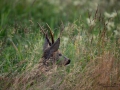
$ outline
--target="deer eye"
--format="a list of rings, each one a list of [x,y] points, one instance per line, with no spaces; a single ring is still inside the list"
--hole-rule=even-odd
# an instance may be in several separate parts
[[[61,52],[60,54],[59,52],[59,56],[62,56]]]

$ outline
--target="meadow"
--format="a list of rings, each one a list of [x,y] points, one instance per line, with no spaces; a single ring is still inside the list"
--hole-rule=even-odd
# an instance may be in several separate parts
[[[118,0],[103,1],[99,0],[93,0],[89,1],[85,0],[41,0],[0,0],[0,61],[0,90],[22,90],[20,89],[27,90],[119,90],[120,88],[120,11],[119,7],[120,1]],[[56,39],[59,35],[62,25],[64,26],[62,34],[60,38],[61,38],[60,50],[63,54],[71,59],[71,63],[66,66],[57,66],[51,67],[49,71],[43,72],[38,67],[40,63],[43,52],[42,51],[44,39],[44,35],[41,32],[40,24],[43,28],[47,30],[49,29],[46,24],[48,24],[54,34]]]

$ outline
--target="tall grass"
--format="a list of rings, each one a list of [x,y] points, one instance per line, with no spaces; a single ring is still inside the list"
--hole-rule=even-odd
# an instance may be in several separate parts
[[[0,11],[1,12],[0,25],[0,89],[5,90],[14,90],[12,89],[19,90],[24,89],[24,90],[28,89],[33,90],[47,90],[51,89],[56,90],[74,90],[72,89],[79,90],[119,90],[120,86],[119,78],[120,74],[120,31],[120,15],[119,10],[115,12],[103,12],[99,10],[99,8],[95,11],[85,11],[87,6],[92,5],[88,2],[86,4],[81,0],[82,6],[80,3],[76,4],[76,2],[66,0],[67,3],[57,2],[49,2],[45,0],[41,0],[41,2],[37,0],[30,1],[24,0],[19,1],[15,0],[14,4],[13,2],[14,0],[9,0],[12,2],[5,1],[0,1],[2,3],[0,6],[3,7]],[[65,67],[53,66],[48,67],[49,71],[46,71],[44,67],[39,67],[41,64],[42,47],[44,38],[41,33],[37,22],[46,28],[45,23],[48,23],[52,29],[56,37],[57,37],[59,33],[61,19],[64,23],[65,27],[63,33],[62,33],[60,49],[62,53],[71,59],[71,64]],[[82,9],[79,9],[81,5]]]

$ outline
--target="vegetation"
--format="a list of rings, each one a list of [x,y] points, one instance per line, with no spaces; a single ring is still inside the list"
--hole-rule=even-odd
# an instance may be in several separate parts
[[[29,90],[88,90],[119,90],[120,88],[120,29],[120,11],[119,7],[120,1],[118,0],[113,1],[113,0],[108,1],[94,0],[89,1],[85,0],[41,0],[0,0],[0,11],[1,15],[0,20],[0,90],[22,90],[20,89]],[[46,29],[48,29],[46,23],[50,26],[56,37],[58,37],[61,27],[61,20],[64,24],[64,30],[62,34],[61,39],[60,49],[62,53],[71,59],[70,65],[60,67],[56,65],[49,69],[49,71],[46,71],[37,67],[41,64],[40,63],[42,54],[42,50],[44,38],[39,27],[38,23]]]

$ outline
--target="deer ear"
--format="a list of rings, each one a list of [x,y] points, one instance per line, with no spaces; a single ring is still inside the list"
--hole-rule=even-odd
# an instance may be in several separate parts
[[[58,38],[55,43],[51,45],[52,46],[48,48],[50,49],[45,50],[43,58],[44,57],[46,58],[44,59],[49,59],[53,53],[57,51],[59,49],[60,43],[60,38]]]
[[[54,44],[50,47],[50,51],[51,53],[55,52],[59,49],[60,43],[60,38],[58,38]]]
[[[45,51],[49,46],[47,39],[45,38],[43,46],[43,51]]]
[[[45,51],[50,45],[51,47],[51,43],[46,33],[44,44],[43,47],[43,51]]]

